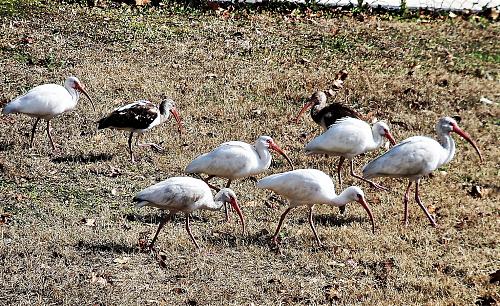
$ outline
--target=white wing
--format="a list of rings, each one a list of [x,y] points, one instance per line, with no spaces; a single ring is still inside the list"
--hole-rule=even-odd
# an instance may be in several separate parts
[[[363,167],[363,177],[370,178],[383,176],[394,177],[416,177],[425,175],[433,171],[439,166],[440,152],[443,148],[438,142],[430,138],[422,136],[415,136],[407,139],[395,146],[384,154],[380,156]]]
[[[259,188],[271,190],[286,197],[291,201],[290,205],[311,204],[320,204],[326,201],[329,194],[334,194],[334,185],[330,177],[321,171],[313,169],[298,169],[291,171],[272,175],[264,178],[258,181],[257,186]]]
[[[166,209],[178,211],[190,212],[200,207],[205,201],[209,200],[212,195],[208,186],[202,181],[198,179],[187,177],[173,177],[151,186],[141,191],[134,197],[134,201],[139,202],[138,206],[140,207],[146,205],[156,207],[162,209]]]
[[[210,152],[202,155],[193,160],[186,168],[186,173],[203,173],[222,177],[233,176],[237,172],[248,173],[250,169],[253,169],[257,160],[257,153],[252,145],[243,142],[235,141],[231,141],[222,144]]]

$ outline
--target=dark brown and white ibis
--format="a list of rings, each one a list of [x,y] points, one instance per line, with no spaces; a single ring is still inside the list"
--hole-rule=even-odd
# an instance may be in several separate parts
[[[307,103],[303,106],[295,120],[297,124],[299,120],[303,113],[310,109],[311,118],[319,125],[325,130],[330,126],[340,119],[346,117],[350,117],[364,120],[364,116],[359,113],[351,108],[340,103],[334,102],[327,105],[327,94],[322,91],[316,91],[309,99]]]
[[[333,182],[329,176],[321,171],[313,169],[299,169],[291,171],[272,175],[264,178],[258,181],[257,186],[259,188],[271,190],[287,198],[289,202],[289,206],[281,216],[277,228],[271,240],[276,243],[284,219],[291,209],[300,206],[309,206],[309,223],[318,244],[321,245],[321,241],[318,236],[313,221],[313,208],[315,204],[324,204],[334,206],[345,206],[347,203],[355,201],[361,204],[368,214],[372,225],[372,233],[375,229],[373,216],[370,208],[367,203],[363,192],[359,187],[353,186],[346,188],[340,195],[336,195]]]
[[[149,247],[152,248],[158,236],[159,232],[172,215],[179,212],[185,213],[185,227],[190,237],[197,248],[200,248],[191,231],[190,222],[190,215],[193,211],[202,209],[205,210],[220,210],[224,203],[228,203],[235,209],[239,216],[241,221],[243,233],[245,233],[245,222],[235,194],[231,189],[225,188],[219,191],[214,197],[208,185],[203,181],[195,178],[187,177],[172,177],[149,187],[137,193],[133,200],[138,208],[145,206],[149,206],[158,208],[162,210],[168,210],[169,214],[163,218]]]
[[[132,149],[132,142],[133,134],[137,132],[136,145],[139,146],[148,146],[160,151],[164,149],[155,143],[138,143],[139,138],[141,137],[143,133],[164,122],[168,119],[170,114],[172,114],[178,125],[178,129],[179,133],[182,133],[182,123],[178,112],[172,99],[165,99],[157,106],[151,102],[146,100],[142,100],[117,108],[105,117],[99,120],[98,124],[98,129],[110,128],[129,131],[128,145],[131,161],[134,162],[134,157]]]
[[[339,162],[337,167],[338,177],[340,187],[342,188],[342,182],[341,171],[343,163],[347,157],[350,162],[350,175],[367,182],[372,186],[379,189],[387,189],[379,185],[358,175],[354,171],[354,164],[353,160],[355,156],[359,155],[378,148],[383,144],[385,137],[389,140],[391,144],[395,145],[395,141],[390,131],[388,125],[382,121],[375,122],[372,127],[364,121],[353,118],[346,117],[339,120],[331,126],[322,134],[318,136],[308,143],[305,147],[306,154],[325,154],[329,155],[340,156]]]
[[[284,151],[277,145],[271,137],[267,136],[260,136],[256,141],[254,145],[239,141],[232,141],[224,143],[220,145],[210,152],[201,155],[194,159],[186,168],[186,173],[199,174],[206,174],[209,176],[204,180],[211,187],[217,190],[218,188],[209,184],[209,180],[215,177],[225,178],[228,179],[226,186],[228,188],[233,180],[243,178],[262,173],[270,167],[272,158],[271,154],[268,150],[272,149],[282,155],[287,161],[293,170],[293,165],[291,161]],[[226,221],[229,217],[226,208]]]
[[[424,176],[429,174],[436,169],[451,161],[455,153],[455,142],[449,133],[454,132],[462,137],[473,146],[482,162],[482,156],[480,151],[475,143],[467,133],[460,129],[455,120],[449,117],[443,117],[438,122],[436,126],[436,130],[438,137],[438,141],[428,137],[420,136],[416,136],[408,138],[395,146],[384,154],[369,163],[363,167],[363,177],[367,179],[378,177],[382,177],[409,178],[409,183],[404,196],[404,223],[408,226],[408,196],[412,183],[416,181],[415,196],[415,200],[424,212],[432,225],[436,227],[436,222],[423,204],[420,199],[419,192],[420,179]]]
[[[47,134],[54,151],[55,147],[51,134],[50,120],[57,116],[74,109],[79,99],[79,92],[83,93],[89,100],[95,112],[94,104],[87,93],[83,84],[78,78],[72,76],[67,78],[63,86],[55,84],[45,84],[34,87],[25,94],[18,97],[6,105],[2,112],[3,114],[20,113],[36,118],[31,132],[30,145],[32,148],[34,136],[38,122],[42,119],[46,120],[47,124]]]

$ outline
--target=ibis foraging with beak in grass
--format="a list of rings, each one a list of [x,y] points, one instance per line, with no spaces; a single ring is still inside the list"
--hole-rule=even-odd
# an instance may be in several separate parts
[[[350,175],[367,182],[372,186],[379,189],[387,189],[354,173],[354,165],[353,158],[356,156],[378,148],[383,144],[385,138],[387,138],[393,146],[395,144],[395,140],[390,132],[387,124],[381,121],[376,122],[372,127],[364,121],[354,118],[346,117],[337,121],[336,123],[329,127],[327,131],[310,141],[305,147],[306,154],[325,154],[329,155],[340,156],[339,162],[337,167],[338,177],[340,187],[342,188],[342,182],[341,171],[343,163],[347,157],[350,162]]]
[[[384,154],[380,156],[363,167],[363,177],[367,179],[378,177],[382,177],[409,178],[409,183],[404,196],[404,224],[408,226],[408,196],[412,183],[416,181],[415,196],[415,200],[424,212],[432,225],[436,227],[436,222],[422,203],[419,194],[419,189],[420,179],[453,159],[455,152],[455,143],[450,133],[455,132],[472,145],[482,162],[482,156],[480,150],[470,136],[460,128],[455,120],[449,117],[442,117],[436,125],[436,130],[438,137],[438,141],[428,137],[420,136],[416,136],[408,138],[395,146]]]
[[[155,143],[145,143],[139,144],[138,141],[143,133],[164,122],[168,119],[170,114],[172,114],[178,125],[178,130],[181,135],[182,131],[182,123],[178,112],[175,106],[174,100],[166,99],[161,102],[159,106],[157,106],[151,102],[146,100],[142,100],[117,108],[105,117],[99,120],[98,124],[98,129],[110,128],[129,131],[128,145],[131,161],[134,162],[134,157],[132,149],[132,142],[133,134],[137,132],[136,145],[139,146],[148,146],[160,151],[164,149]]]
[[[359,187],[353,186],[346,188],[340,195],[336,195],[334,185],[331,179],[328,175],[321,171],[313,169],[299,169],[297,170],[271,175],[264,178],[258,181],[257,186],[259,188],[271,190],[287,198],[289,202],[289,206],[281,216],[277,228],[271,240],[276,244],[283,221],[292,208],[300,206],[309,206],[309,223],[318,244],[322,245],[317,233],[313,221],[313,208],[315,204],[325,204],[333,206],[344,206],[350,202],[355,201],[361,204],[368,214],[372,225],[372,231],[374,234],[375,228],[372,212],[366,201],[363,191]]]
[[[260,136],[256,141],[254,145],[239,141],[232,141],[224,143],[220,145],[210,152],[201,155],[194,159],[186,168],[186,173],[197,174],[207,174],[208,176],[204,181],[213,189],[218,190],[218,188],[209,184],[209,180],[215,177],[226,178],[228,180],[225,188],[229,188],[232,180],[244,178],[262,173],[270,167],[272,158],[270,153],[270,149],[276,151],[286,159],[293,170],[293,165],[291,161],[284,151],[277,145],[271,137],[267,136]],[[226,220],[230,220],[227,212],[227,208],[225,205]]]
[[[3,114],[20,113],[36,118],[31,132],[30,149],[33,144],[34,135],[38,122],[42,119],[46,120],[47,124],[47,134],[53,150],[55,150],[55,146],[51,135],[50,120],[55,117],[72,110],[76,107],[81,92],[88,98],[95,112],[94,104],[87,93],[83,84],[78,78],[72,76],[67,78],[63,86],[55,84],[45,84],[34,87],[25,94],[16,98],[5,106],[2,112]]]
[[[197,248],[200,248],[191,231],[190,222],[190,213],[196,210],[202,209],[215,211],[221,209],[224,203],[229,203],[235,209],[239,216],[241,221],[243,233],[245,233],[245,222],[235,194],[231,189],[225,188],[219,191],[214,197],[210,189],[206,183],[199,179],[188,177],[172,177],[149,187],[136,194],[132,201],[137,202],[136,207],[150,206],[158,208],[162,210],[169,210],[169,214],[162,219],[149,247],[152,249],[160,231],[173,214],[180,212],[185,213],[185,227],[190,237]]]

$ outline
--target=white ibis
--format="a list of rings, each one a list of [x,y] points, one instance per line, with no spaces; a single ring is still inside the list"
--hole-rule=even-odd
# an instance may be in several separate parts
[[[379,189],[387,189],[354,173],[354,167],[353,158],[358,155],[379,148],[386,138],[394,145],[395,141],[389,130],[387,124],[381,121],[376,122],[372,127],[364,121],[353,118],[346,117],[329,127],[327,131],[315,138],[307,144],[305,148],[306,154],[325,154],[329,155],[340,156],[337,170],[340,187],[342,188],[342,182],[341,171],[343,163],[347,157],[350,162],[350,175],[367,182],[372,186]]]
[[[211,188],[218,189],[218,188],[209,184],[209,180],[215,177],[228,178],[226,188],[229,188],[232,180],[243,178],[262,173],[270,167],[272,157],[268,149],[275,150],[283,156],[293,169],[293,165],[291,161],[285,153],[274,141],[270,136],[260,136],[256,141],[254,145],[239,141],[232,141],[224,143],[220,145],[210,152],[201,155],[194,159],[186,168],[186,173],[205,174],[209,176],[204,180]],[[228,220],[227,208],[225,205],[226,220]]]
[[[78,78],[72,76],[67,78],[63,86],[55,84],[45,84],[34,87],[24,95],[18,97],[6,105],[2,112],[3,114],[20,113],[25,114],[36,119],[31,132],[30,147],[32,147],[34,135],[38,123],[41,118],[47,121],[47,134],[53,150],[56,148],[51,136],[50,127],[50,120],[55,117],[74,109],[79,99],[79,92],[82,92],[89,100],[95,112],[94,104],[84,88],[85,88]]]
[[[230,203],[239,215],[242,225],[243,233],[245,233],[245,225],[243,215],[237,202],[237,198],[234,192],[230,188],[225,188],[221,190],[213,197],[210,189],[204,181],[195,178],[187,177],[172,177],[149,187],[137,193],[133,200],[138,208],[145,206],[149,206],[158,208],[162,210],[169,210],[169,214],[163,218],[149,247],[152,248],[161,229],[170,218],[173,215],[178,212],[184,212],[186,220],[185,222],[186,229],[195,246],[199,249],[199,246],[191,231],[190,222],[190,213],[196,210],[202,209],[215,211],[221,209],[223,203]]]
[[[319,245],[322,244],[316,232],[312,217],[314,204],[325,204],[333,206],[345,206],[348,202],[356,201],[360,203],[369,215],[372,225],[372,232],[374,232],[375,228],[372,212],[365,199],[364,193],[359,187],[353,186],[346,188],[340,195],[336,195],[334,185],[330,177],[321,171],[313,169],[300,169],[292,171],[276,174],[266,177],[258,181],[257,187],[271,190],[285,197],[289,200],[289,206],[281,216],[272,241],[277,244],[277,238],[284,219],[291,209],[298,206],[309,206],[309,223],[312,230]]]
[[[105,117],[99,120],[98,129],[110,128],[129,131],[128,145],[131,161],[134,162],[134,156],[132,150],[132,138],[134,133],[138,134],[136,141],[136,146],[148,146],[160,151],[164,149],[158,145],[153,143],[147,143],[139,144],[138,141],[143,133],[160,124],[166,121],[171,113],[175,119],[178,125],[178,129],[179,133],[182,133],[182,125],[179,113],[176,109],[174,101],[170,99],[167,99],[162,101],[158,107],[150,101],[142,100],[117,108]]]
[[[473,146],[482,161],[482,156],[477,146],[468,134],[459,128],[455,120],[449,117],[443,117],[438,122],[436,126],[436,130],[439,142],[431,138],[422,136],[416,136],[408,138],[392,148],[384,154],[369,163],[363,167],[363,177],[367,178],[384,177],[401,177],[409,179],[409,183],[404,196],[404,223],[408,226],[408,196],[412,183],[416,181],[415,195],[415,199],[418,204],[425,213],[433,226],[437,226],[435,221],[422,203],[419,196],[419,186],[421,177],[425,176],[441,166],[451,161],[455,153],[455,142],[449,133],[454,132],[461,136]]]

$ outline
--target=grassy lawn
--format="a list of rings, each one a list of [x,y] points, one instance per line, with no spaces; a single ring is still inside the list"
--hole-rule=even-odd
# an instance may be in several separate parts
[[[500,301],[498,283],[490,283],[490,274],[500,269],[499,173],[500,25],[480,19],[399,20],[388,15],[327,14],[258,12],[244,14],[191,11],[132,9],[127,6],[100,8],[65,4],[52,7],[34,7],[0,17],[0,107],[37,84],[62,82],[69,74],[79,77],[96,104],[96,113],[83,97],[74,111],[52,120],[54,141],[61,147],[53,153],[42,125],[38,127],[34,148],[29,149],[29,136],[33,120],[26,116],[0,116],[0,304],[27,305],[338,305],[491,305]],[[131,201],[136,192],[168,177],[181,175],[190,160],[225,141],[240,140],[253,143],[259,135],[269,135],[287,152],[297,168],[316,168],[335,176],[337,158],[304,155],[304,144],[322,131],[307,114],[298,125],[291,120],[314,90],[330,88],[337,72],[343,68],[350,72],[344,87],[333,99],[388,122],[397,141],[416,135],[435,136],[434,125],[440,117],[456,115],[462,119],[459,125],[476,140],[486,159],[481,165],[471,146],[458,138],[455,160],[422,182],[421,196],[440,226],[433,229],[416,203],[410,200],[410,227],[402,225],[404,180],[378,179],[392,191],[383,193],[347,176],[344,185],[359,185],[365,191],[376,221],[376,233],[371,234],[369,221],[360,205],[350,205],[344,216],[336,208],[316,206],[315,223],[325,247],[317,247],[308,225],[306,208],[292,211],[283,228],[281,252],[275,252],[269,240],[285,207],[279,197],[257,188],[252,178],[233,182],[248,224],[248,233],[244,237],[235,221],[226,223],[222,212],[198,212],[193,216],[192,229],[203,249],[196,250],[184,229],[184,217],[180,215],[163,228],[156,246],[162,251],[156,256],[140,250],[139,240],[153,237],[161,213],[153,208],[135,209]],[[167,148],[163,153],[135,148],[137,163],[131,164],[126,150],[128,133],[111,130],[97,131],[96,121],[114,108],[142,98],[158,103],[166,96],[175,99],[187,132],[180,138],[173,119],[145,134],[145,138]],[[277,156],[267,174],[288,171],[287,163]],[[383,152],[382,148],[357,159],[358,168]],[[472,186],[480,186],[481,197],[471,195]],[[481,96],[497,104],[480,103]]]

